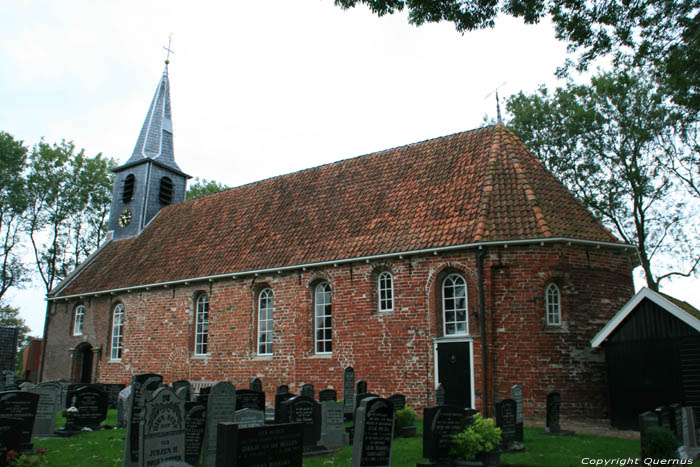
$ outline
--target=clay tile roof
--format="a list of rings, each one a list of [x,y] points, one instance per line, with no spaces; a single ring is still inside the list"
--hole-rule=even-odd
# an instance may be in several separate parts
[[[619,242],[544,167],[507,128],[500,125],[460,133],[358,157],[261,181],[164,208],[139,236],[108,243],[76,276],[59,287],[58,295],[64,296],[209,276],[482,242],[525,239],[567,238],[605,242]]]

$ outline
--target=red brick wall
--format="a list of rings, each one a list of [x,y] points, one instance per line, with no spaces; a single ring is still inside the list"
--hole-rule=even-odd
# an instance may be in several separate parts
[[[317,390],[334,387],[342,398],[342,376],[345,366],[354,366],[356,381],[366,379],[369,391],[385,396],[402,392],[416,408],[433,403],[434,368],[433,338],[443,334],[438,312],[440,280],[450,270],[462,271],[468,285],[469,331],[473,338],[476,408],[482,409],[483,391],[482,345],[479,324],[472,312],[479,312],[475,249],[460,252],[348,264],[331,267],[190,284],[86,299],[84,334],[81,338],[71,336],[73,302],[54,303],[49,327],[43,380],[70,377],[71,357],[67,349],[84,340],[103,349],[95,371],[99,382],[128,384],[132,374],[154,372],[162,374],[167,382],[179,379],[233,382],[238,387],[247,387],[249,378],[260,377],[271,405],[277,385],[286,384],[296,393],[304,382],[313,383]],[[526,416],[543,416],[547,391],[561,391],[563,417],[603,417],[607,409],[603,352],[590,350],[590,340],[633,294],[630,257],[621,251],[561,245],[488,248],[484,261],[489,407],[497,399],[509,397],[511,384],[522,383]],[[333,356],[314,356],[313,323],[313,286],[320,280],[329,280],[333,296]],[[256,357],[256,324],[257,293],[266,285],[274,289],[274,356]],[[193,356],[195,299],[202,291],[210,295],[209,356]],[[124,347],[122,361],[110,361],[111,308],[120,301],[125,307]],[[390,269],[394,278],[395,305],[392,313],[377,312],[376,271]],[[561,287],[563,326],[545,326],[544,289],[552,280]]]

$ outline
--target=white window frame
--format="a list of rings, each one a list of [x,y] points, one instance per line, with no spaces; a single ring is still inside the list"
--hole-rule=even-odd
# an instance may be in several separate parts
[[[391,273],[387,271],[383,271],[379,275],[377,279],[378,307],[378,312],[390,312],[394,310],[394,298],[393,277]]]
[[[258,355],[272,355],[273,351],[273,341],[274,331],[273,333],[274,321],[273,317],[274,311],[274,294],[271,288],[265,288],[258,294],[258,330],[257,349]]]
[[[325,281],[316,285],[314,292],[314,345],[316,354],[332,354],[332,291],[329,283]],[[321,337],[318,333],[322,333]]]
[[[121,360],[122,356],[123,341],[122,340],[123,336],[124,316],[124,305],[120,303],[113,308],[112,331],[110,354],[110,359],[116,361]]]
[[[549,326],[560,326],[562,322],[561,317],[561,294],[558,286],[554,283],[550,283],[545,290],[545,304],[546,324]]]
[[[195,313],[196,317],[195,322],[195,340],[194,355],[208,355],[208,338],[209,316],[209,298],[207,294],[202,293],[196,297]]]
[[[462,275],[455,273],[451,273],[442,281],[441,290],[442,306],[443,336],[468,335],[469,331],[468,326],[468,298],[466,282]],[[464,303],[462,308],[455,302],[460,298],[453,293],[461,286],[464,291]],[[464,320],[458,320],[456,315],[460,312],[464,312]],[[449,298],[446,292],[452,290]],[[459,331],[460,325],[463,325],[464,329]],[[448,314],[452,314],[453,316],[448,319]],[[450,329],[451,325],[454,328]]]
[[[85,312],[85,305],[78,305],[75,309],[74,316],[74,320],[73,335],[78,336],[82,335],[83,331],[84,318]]]

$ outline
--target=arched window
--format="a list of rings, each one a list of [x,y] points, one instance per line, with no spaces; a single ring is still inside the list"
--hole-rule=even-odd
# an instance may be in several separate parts
[[[561,308],[560,291],[556,284],[552,283],[547,286],[545,294],[546,296],[546,321],[547,325],[561,325]]]
[[[160,181],[159,201],[164,205],[168,205],[172,203],[173,198],[174,186],[172,180],[168,177],[162,177]]]
[[[205,293],[198,296],[196,303],[195,343],[195,355],[207,355],[208,333],[209,298]]]
[[[273,352],[272,348],[273,340],[273,313],[274,309],[273,298],[273,291],[269,287],[260,292],[258,299],[258,355],[271,355]]]
[[[85,311],[85,307],[83,305],[79,305],[75,308],[74,319],[73,335],[77,336],[82,335],[83,329],[83,324]]]
[[[393,280],[391,273],[385,271],[378,275],[378,310],[381,312],[386,312],[393,311],[394,307]]]
[[[133,196],[135,181],[135,177],[133,174],[129,174],[124,180],[123,185],[122,198],[122,202],[126,204],[132,200]]]
[[[332,300],[331,289],[328,282],[321,282],[315,288],[315,341],[316,353],[332,353]]]
[[[112,328],[111,351],[111,360],[121,360],[122,354],[122,342],[124,318],[124,307],[121,303],[115,306],[113,313]]]
[[[444,280],[442,286],[443,331],[445,335],[468,334],[467,311],[467,293],[465,280],[460,274],[450,274]]]

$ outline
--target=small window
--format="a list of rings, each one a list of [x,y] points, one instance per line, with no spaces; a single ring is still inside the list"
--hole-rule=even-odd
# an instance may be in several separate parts
[[[394,306],[393,287],[393,279],[391,273],[384,271],[378,277],[378,310],[381,312],[386,312],[393,311]]]
[[[113,311],[112,330],[111,349],[111,353],[110,355],[112,360],[121,360],[122,354],[122,342],[124,318],[124,308],[122,304],[117,304]]]
[[[83,329],[83,324],[85,311],[85,307],[82,305],[78,305],[75,310],[74,322],[73,335],[77,336],[82,335]]]
[[[273,336],[273,312],[274,308],[273,301],[273,294],[272,289],[266,288],[260,292],[258,299],[258,355],[270,355],[274,352],[272,350]]]
[[[202,294],[198,296],[196,303],[196,315],[195,338],[195,355],[203,355],[207,354],[208,340],[208,326],[209,300],[207,294]]]
[[[458,274],[450,274],[443,282],[442,288],[443,322],[443,329],[444,335],[468,334],[467,311],[467,301],[466,284],[464,278]]]
[[[315,341],[316,353],[332,353],[332,298],[330,286],[328,282],[321,282],[315,288]]]
[[[172,203],[173,198],[174,186],[172,180],[168,177],[162,177],[160,182],[159,201],[164,205],[168,205]]]
[[[125,179],[123,183],[122,200],[123,203],[128,203],[132,200],[133,196],[135,181],[135,177],[133,174],[129,174]]]
[[[560,291],[556,284],[551,283],[546,289],[546,319],[547,325],[561,325],[561,310]]]

